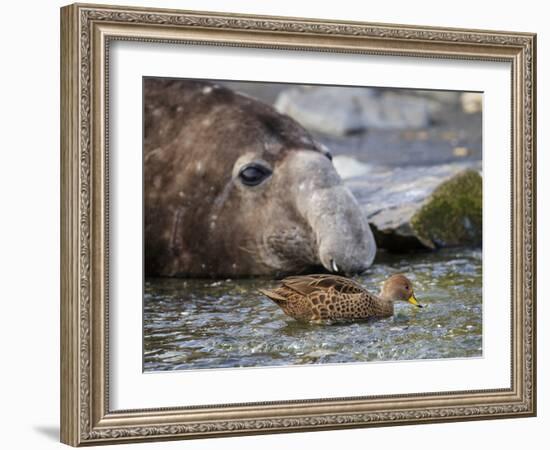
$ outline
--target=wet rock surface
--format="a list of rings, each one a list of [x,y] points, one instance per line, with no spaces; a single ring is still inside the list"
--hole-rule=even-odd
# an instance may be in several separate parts
[[[457,246],[480,246],[482,238],[482,181],[480,163],[455,163],[425,166],[394,167],[364,164],[349,157],[335,157],[334,161],[336,168],[357,199],[372,228],[378,247],[396,252]]]

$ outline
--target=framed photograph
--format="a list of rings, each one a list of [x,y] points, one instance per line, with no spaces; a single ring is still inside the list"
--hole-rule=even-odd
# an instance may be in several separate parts
[[[535,142],[536,35],[529,33],[457,29],[75,4],[61,8],[61,264],[61,441],[69,445],[83,445],[533,416],[536,412],[535,285]]]

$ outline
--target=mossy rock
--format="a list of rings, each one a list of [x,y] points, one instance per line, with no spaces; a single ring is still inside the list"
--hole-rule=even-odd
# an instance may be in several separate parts
[[[378,247],[393,252],[405,252],[454,246],[480,246],[482,239],[482,185],[481,162],[466,162],[424,166],[389,167],[361,164],[362,172],[347,172],[352,174],[345,182],[357,199],[373,231]],[[352,161],[343,161],[353,169]]]
[[[480,246],[482,242],[482,179],[479,173],[473,170],[467,170],[456,175],[452,178],[442,183],[431,195],[410,220],[410,224],[418,238],[429,247],[444,247],[464,245]]]

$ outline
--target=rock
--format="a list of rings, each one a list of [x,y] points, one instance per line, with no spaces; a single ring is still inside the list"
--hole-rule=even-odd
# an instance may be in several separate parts
[[[481,245],[482,241],[482,179],[478,171],[471,170],[465,170],[454,176],[437,187],[428,199],[411,219],[410,223],[421,241],[439,247],[443,247],[463,245]]]
[[[461,147],[455,147],[453,150],[453,155],[461,158],[469,156],[471,152],[467,147],[463,147],[459,146]]]
[[[482,112],[482,94],[476,93],[467,92],[462,94],[460,99],[463,111],[468,114],[473,114]]]
[[[333,156],[333,164],[339,176],[343,179],[353,178],[366,175],[372,170],[372,166],[368,164],[363,163],[352,157],[344,155]]]
[[[218,83],[244,95],[257,99],[267,104],[273,105],[280,93],[288,88],[286,84],[272,83],[242,82],[240,81],[218,81]]]
[[[438,101],[436,102],[444,103],[450,106],[459,106],[460,102],[461,91],[450,91],[428,90],[420,90],[418,91],[414,91],[417,95],[432,99]]]
[[[479,246],[482,241],[482,190],[481,163],[456,163],[418,167],[392,168],[377,166],[369,166],[360,176],[348,177],[345,172],[341,174],[346,184],[353,192],[367,217],[379,247],[394,251],[405,251],[457,246]],[[347,161],[346,173],[353,173],[350,168],[351,162]]]
[[[281,92],[278,97],[275,106],[279,111],[292,117],[309,130],[335,136],[343,136],[365,131],[369,129],[412,129],[425,128],[430,124],[432,115],[436,115],[440,107],[438,102],[424,97],[388,91],[381,91],[369,88],[322,87],[311,86],[307,87],[294,87]]]

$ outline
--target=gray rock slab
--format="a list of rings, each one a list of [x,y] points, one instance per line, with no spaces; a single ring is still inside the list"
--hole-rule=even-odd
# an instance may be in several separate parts
[[[335,167],[357,199],[372,228],[379,247],[394,251],[403,251],[465,245],[472,245],[476,246],[481,244],[481,215],[482,193],[481,162],[454,163],[428,166],[390,167],[379,166],[362,163],[349,157],[336,156],[334,160]]]
[[[352,87],[322,87],[311,86],[290,88],[281,92],[278,97],[275,106],[279,111],[290,116],[299,122],[307,129],[329,135],[344,136],[356,133],[361,133],[369,129],[416,129],[428,127],[432,116],[437,114],[440,108],[440,103],[432,99],[414,95],[408,95],[391,91],[378,92],[372,89]]]

